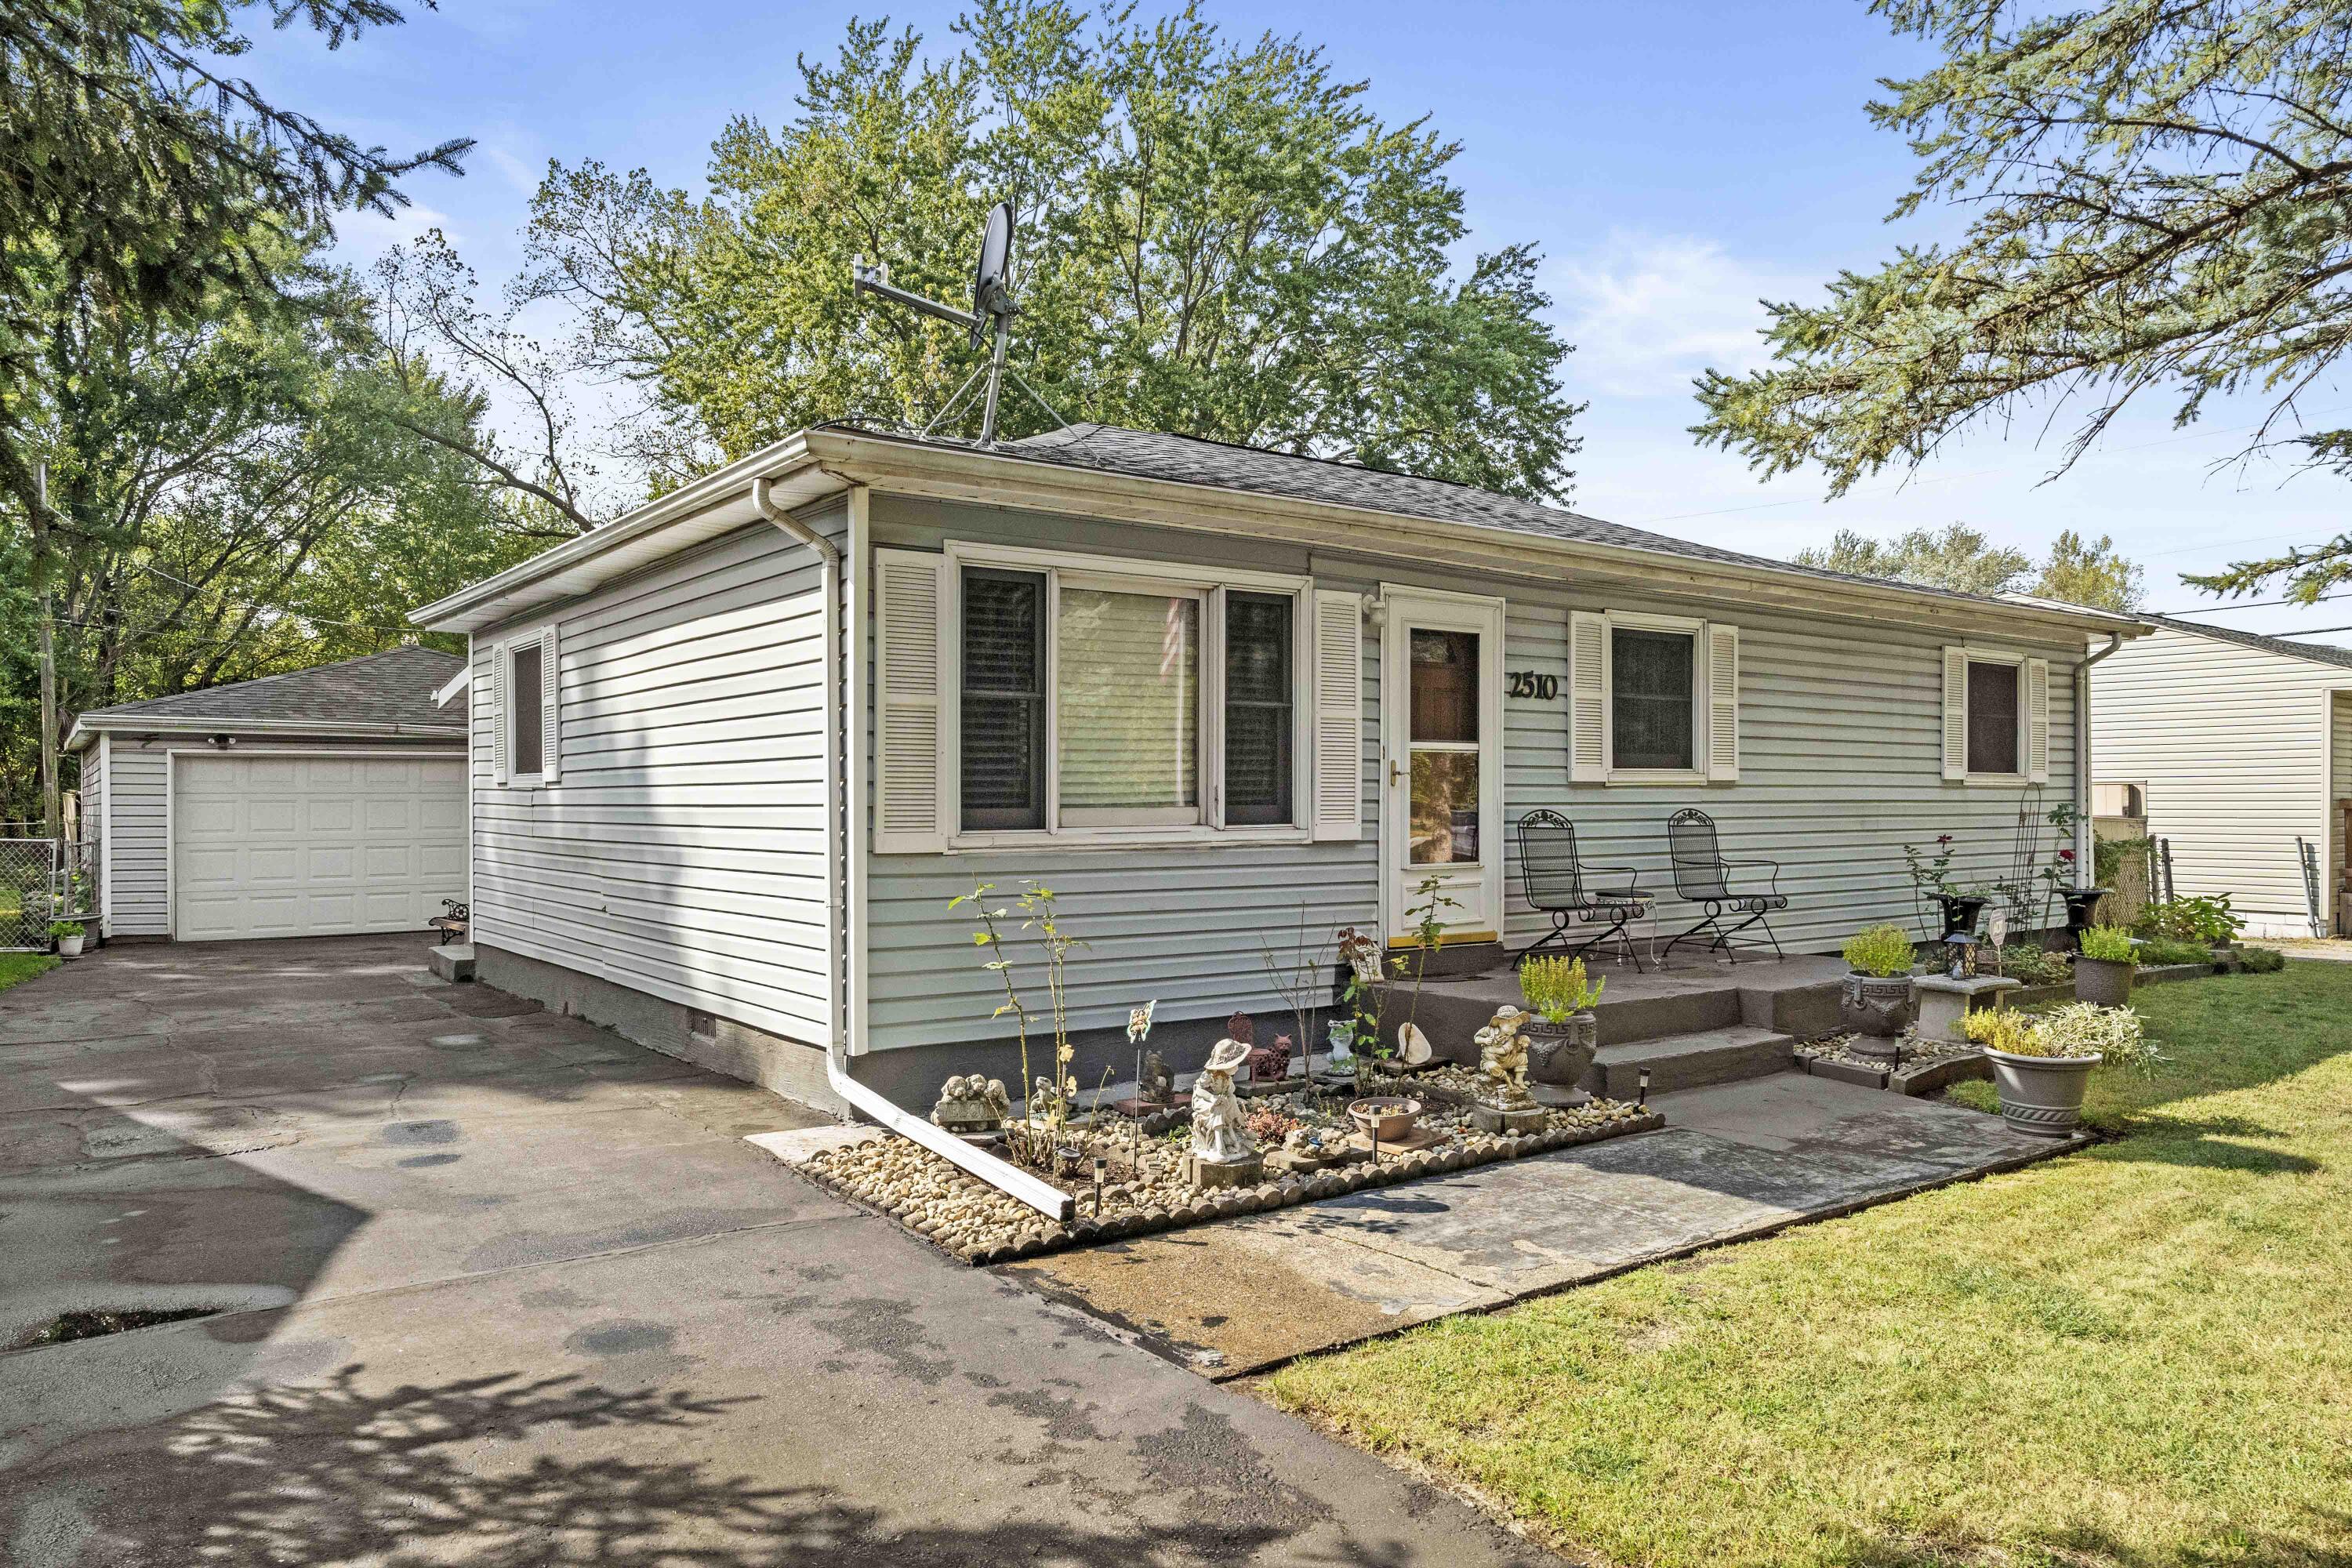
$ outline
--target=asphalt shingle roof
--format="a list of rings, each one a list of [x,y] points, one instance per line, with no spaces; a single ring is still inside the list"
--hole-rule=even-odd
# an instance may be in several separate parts
[[[421,647],[404,647],[388,652],[260,679],[83,712],[81,721],[104,721],[112,728],[121,721],[269,721],[275,723],[309,721],[341,726],[365,725],[458,726],[465,722],[458,704],[436,708],[433,695],[464,667],[459,658]]]
[[[2352,668],[2352,649],[2303,642],[2143,613],[2138,617],[2168,629],[2200,635],[2288,657],[2300,658],[2343,668]]]

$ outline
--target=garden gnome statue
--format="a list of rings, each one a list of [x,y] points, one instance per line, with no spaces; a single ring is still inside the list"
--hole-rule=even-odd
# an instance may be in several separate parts
[[[950,1077],[944,1083],[930,1118],[935,1124],[949,1131],[967,1136],[996,1132],[1012,1112],[1009,1095],[1002,1081],[973,1075]]]
[[[1250,1047],[1229,1037],[1216,1043],[1195,1082],[1192,1098],[1192,1167],[1193,1184],[1200,1187],[1253,1185],[1261,1178],[1262,1160],[1255,1141],[1246,1126],[1234,1087],[1234,1074],[1248,1058]]]
[[[1140,1099],[1157,1105],[1166,1106],[1174,1099],[1174,1084],[1173,1074],[1164,1058],[1156,1050],[1144,1052],[1139,1090]]]
[[[1543,1121],[1542,1110],[1535,1105],[1528,1085],[1528,1046],[1524,1032],[1530,1016],[1508,1005],[1502,1006],[1474,1037],[1480,1050],[1479,1070],[1486,1080],[1484,1100],[1473,1108],[1474,1121],[1489,1132],[1520,1132],[1539,1130]]]

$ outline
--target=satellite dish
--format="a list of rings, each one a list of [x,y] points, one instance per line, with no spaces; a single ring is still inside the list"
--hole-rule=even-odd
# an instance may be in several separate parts
[[[1007,284],[1013,229],[1013,210],[1010,203],[999,203],[990,210],[980,247],[973,280],[971,342],[977,347],[992,318],[1001,319],[1015,312]]]

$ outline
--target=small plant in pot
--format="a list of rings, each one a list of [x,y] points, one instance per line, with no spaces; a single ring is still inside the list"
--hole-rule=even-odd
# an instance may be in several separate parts
[[[2074,990],[2077,1001],[2112,1007],[2124,1005],[2129,1000],[2137,962],[2134,942],[2126,928],[2112,926],[2092,926],[2083,931],[2081,950],[2074,963]]]
[[[1910,937],[1896,925],[1884,924],[1860,931],[1844,944],[1843,956],[1850,969],[1841,999],[1842,1022],[1858,1037],[1849,1048],[1864,1056],[1893,1056],[1901,1036],[1913,1020],[1916,1010],[1916,990],[1912,971],[1916,954]]]
[[[1592,1010],[1606,982],[1601,978],[1588,978],[1583,960],[1557,955],[1539,955],[1525,959],[1518,966],[1518,983],[1527,1006],[1537,1016],[1522,1030],[1528,1044],[1528,1076],[1533,1081],[1576,1089],[1591,1067],[1597,1048],[1597,1016]]]
[[[67,958],[74,958],[81,955],[85,938],[84,927],[78,921],[58,921],[51,923],[48,928],[48,935],[54,939],[59,954]]]
[[[2014,1131],[2041,1136],[2066,1137],[2078,1128],[2091,1073],[2104,1064],[2149,1072],[2161,1058],[2146,1038],[2141,1018],[2132,1009],[2076,1001],[2037,1019],[2006,1008],[1970,1013],[1962,1019],[1963,1033],[1979,1047],[1991,1069],[2004,1120]]]

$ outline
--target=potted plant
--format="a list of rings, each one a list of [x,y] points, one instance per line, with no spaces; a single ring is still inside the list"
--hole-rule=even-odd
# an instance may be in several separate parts
[[[1557,955],[1540,955],[1524,959],[1518,966],[1518,984],[1528,1010],[1536,1016],[1522,1031],[1528,1043],[1528,1077],[1538,1082],[1576,1088],[1591,1067],[1597,1048],[1597,1016],[1592,1010],[1605,984],[1605,979],[1588,979],[1583,960]]]
[[[1891,1040],[1899,1037],[1913,1020],[1916,1008],[1916,992],[1912,971],[1916,954],[1910,938],[1897,926],[1884,923],[1859,931],[1845,943],[1843,954],[1850,968],[1841,1001],[1842,1020],[1850,1030],[1870,1040]],[[1862,1054],[1887,1054],[1893,1047],[1878,1050],[1856,1044]]]
[[[2076,1001],[2037,1019],[2007,1008],[1968,1014],[1961,1022],[1964,1034],[1979,1047],[1992,1072],[2004,1120],[2014,1131],[2042,1136],[2066,1137],[2078,1127],[2091,1072],[2105,1062],[2149,1072],[2160,1057],[2145,1037],[2142,1021],[2132,1009]]]
[[[1948,833],[1937,837],[1933,856],[1924,853],[1917,846],[1906,843],[1904,847],[1909,875],[1916,892],[1936,900],[1942,918],[1938,940],[1973,932],[1989,900],[1983,890],[1961,887],[1949,875],[1954,854],[1955,837]]]
[[[85,936],[84,928],[79,922],[61,920],[51,922],[47,933],[55,940],[59,955],[66,958],[75,958],[81,955]]]
[[[2093,926],[2083,931],[2081,950],[2074,963],[2074,992],[2078,1001],[2110,1006],[2123,1006],[2129,999],[2137,963],[2134,942],[2126,930],[2115,926]]]

